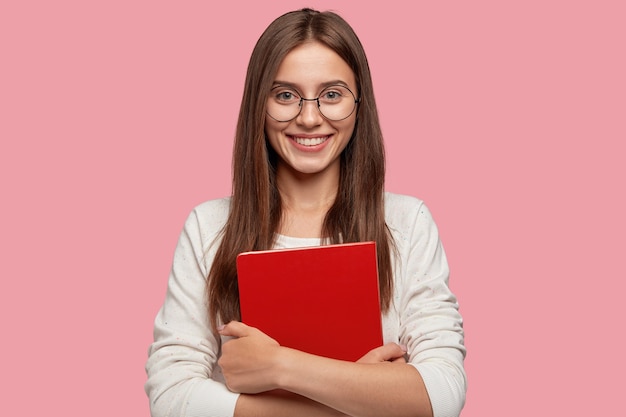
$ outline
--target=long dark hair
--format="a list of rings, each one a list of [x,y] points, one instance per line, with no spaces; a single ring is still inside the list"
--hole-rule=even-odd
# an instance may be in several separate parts
[[[390,307],[393,288],[391,257],[393,243],[384,219],[384,188],[385,158],[382,134],[379,123],[368,62],[360,41],[348,23],[334,12],[319,12],[308,8],[284,14],[271,23],[259,39],[250,58],[236,131],[233,155],[233,188],[228,219],[222,231],[222,238],[208,275],[207,296],[209,318],[214,329],[220,321],[226,322],[240,318],[236,265],[236,256],[244,251],[269,249],[273,246],[281,217],[281,199],[276,183],[276,155],[267,142],[264,130],[266,113],[266,101],[279,66],[285,56],[296,47],[307,41],[318,41],[334,51],[350,66],[355,75],[359,98],[357,122],[351,139],[341,156],[339,187],[335,201],[325,216],[322,233],[328,243],[368,241],[377,241],[381,309],[386,312]]]

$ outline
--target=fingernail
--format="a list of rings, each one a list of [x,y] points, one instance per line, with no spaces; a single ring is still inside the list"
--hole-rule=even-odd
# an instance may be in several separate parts
[[[219,325],[217,328],[218,333],[219,332],[223,331],[226,326],[225,324],[221,324],[223,325]]]
[[[402,351],[406,353],[408,350],[406,345],[400,345],[400,347],[402,350]]]

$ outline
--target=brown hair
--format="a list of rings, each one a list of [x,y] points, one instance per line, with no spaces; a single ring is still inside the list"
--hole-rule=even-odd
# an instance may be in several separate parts
[[[339,189],[334,203],[326,215],[322,232],[329,243],[344,242],[377,241],[381,310],[387,311],[391,302],[393,286],[391,252],[393,243],[384,218],[384,185],[385,159],[382,134],[379,123],[368,62],[360,41],[348,23],[335,13],[304,9],[284,14],[271,23],[260,37],[250,58],[236,131],[233,155],[233,187],[228,219],[222,231],[222,239],[209,272],[207,290],[208,311],[212,327],[216,327],[219,321],[226,322],[240,318],[236,263],[236,255],[245,251],[269,249],[273,246],[281,215],[281,200],[275,179],[276,155],[266,140],[264,129],[266,113],[266,100],[280,64],[285,56],[296,47],[307,41],[317,41],[332,49],[348,64],[355,74],[359,99],[357,121],[351,140],[341,155]]]

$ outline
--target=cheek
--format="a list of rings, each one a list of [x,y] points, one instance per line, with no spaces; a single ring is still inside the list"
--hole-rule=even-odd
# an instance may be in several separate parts
[[[356,119],[355,117],[351,117],[351,118],[345,121],[345,123],[340,126],[337,126],[338,130],[340,130],[346,138],[346,141],[350,139],[354,133],[356,126]]]
[[[265,127],[264,129],[266,142],[270,148],[271,147],[274,151],[276,151],[278,144],[277,138],[278,134],[278,129],[276,129],[273,125],[272,127],[272,123],[266,120]]]
[[[271,136],[276,135],[281,129],[282,131],[281,124],[275,121],[275,120],[268,116],[266,116],[264,129],[266,136]]]

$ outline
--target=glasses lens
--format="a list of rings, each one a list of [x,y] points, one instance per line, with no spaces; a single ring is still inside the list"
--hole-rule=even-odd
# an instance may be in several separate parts
[[[337,121],[342,120],[350,116],[353,112],[356,106],[356,100],[352,92],[348,88],[341,86],[332,86],[323,90],[318,97],[319,103],[319,109],[323,116],[330,120]]]
[[[274,88],[270,91],[270,95],[267,102],[267,113],[274,119],[278,121],[289,121],[296,117],[300,111],[301,98],[298,92],[293,89],[286,87],[279,86]]]
[[[302,99],[299,93],[292,88],[280,86],[273,88],[270,93],[267,103],[267,113],[274,119],[278,121],[289,121],[297,117],[301,110],[301,106],[307,101],[318,101],[320,113],[326,118],[330,120],[337,121],[345,119],[353,113],[356,107],[356,100],[352,92],[346,87],[337,85],[328,87],[321,92],[317,99]]]

